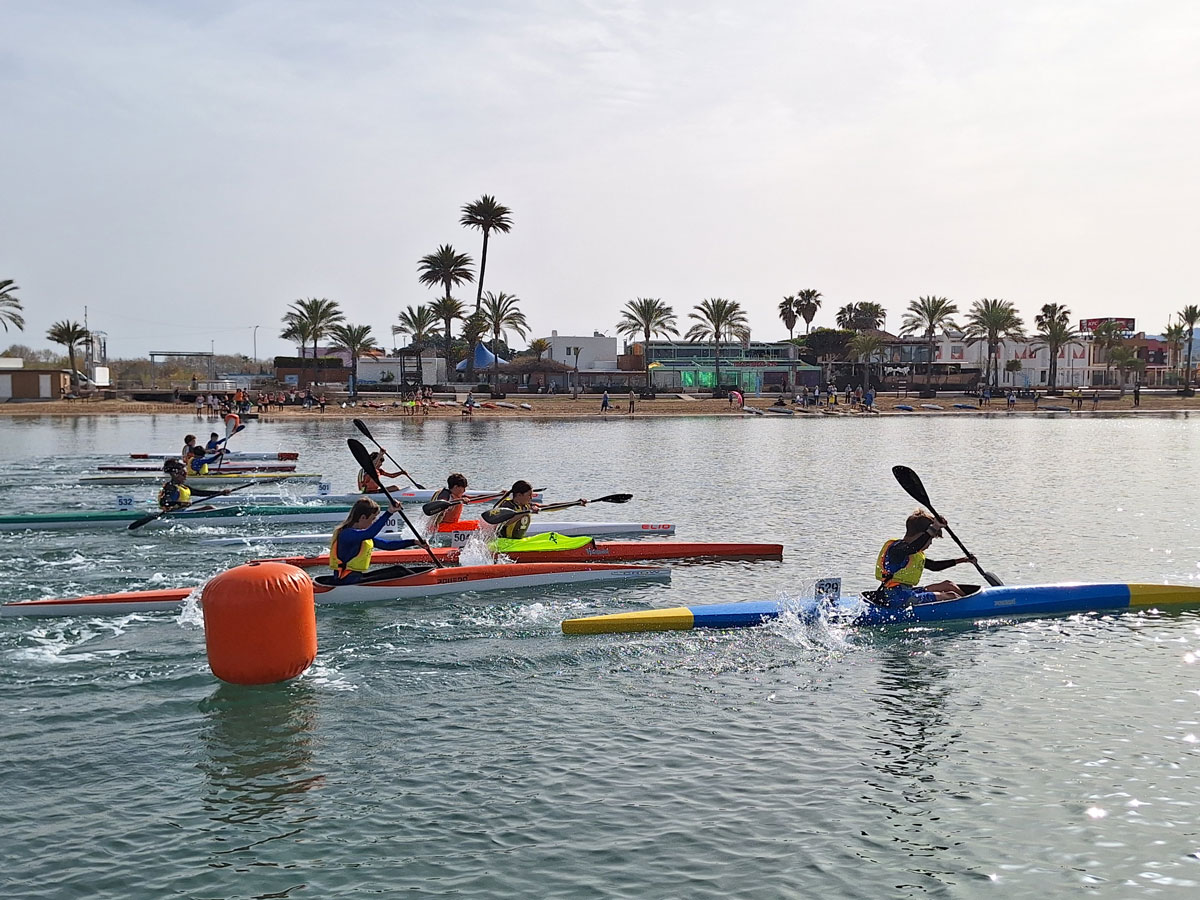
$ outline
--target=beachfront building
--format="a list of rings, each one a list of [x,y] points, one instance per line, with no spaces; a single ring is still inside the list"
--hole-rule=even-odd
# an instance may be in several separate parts
[[[723,341],[720,346],[720,387],[737,389],[747,394],[789,390],[805,385],[814,389],[821,380],[821,367],[806,363],[797,357],[795,345],[785,342],[750,341]],[[653,340],[647,344],[643,341],[629,342],[621,359],[622,365],[634,371],[645,372],[648,357],[653,389],[672,392],[711,391],[716,388],[716,345],[712,342]]]

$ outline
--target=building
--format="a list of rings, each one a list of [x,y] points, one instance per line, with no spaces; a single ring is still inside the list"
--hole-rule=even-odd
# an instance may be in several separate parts
[[[783,391],[804,385],[815,387],[821,379],[821,369],[798,358],[796,345],[786,342],[723,341],[720,346],[720,387],[737,389],[750,395],[768,391]],[[711,391],[717,388],[717,348],[714,342],[696,342],[652,340],[647,344],[643,341],[630,342],[619,362],[622,369],[644,373],[648,359],[654,389],[679,392]]]
[[[70,394],[70,376],[68,371],[60,369],[6,367],[0,368],[0,402],[6,402],[10,400],[55,400]]]

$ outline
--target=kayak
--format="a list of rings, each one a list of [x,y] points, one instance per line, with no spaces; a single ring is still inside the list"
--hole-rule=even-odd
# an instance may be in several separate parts
[[[364,497],[369,497],[381,503],[386,503],[386,495],[381,492],[372,493],[310,494],[292,497],[278,494],[237,494],[220,497],[206,498],[204,502],[213,504],[260,503],[269,504],[282,502],[311,503],[317,502],[328,503],[351,504]],[[423,504],[432,500],[436,491],[430,490],[406,489],[395,488],[391,493],[392,497],[405,504]],[[465,495],[469,497],[494,497],[498,502],[497,491],[469,491]],[[542,495],[539,491],[533,495],[534,502],[540,502]]]
[[[242,483],[253,481],[276,483],[285,481],[297,484],[316,484],[323,480],[321,474],[278,472],[262,472],[258,473],[211,474],[202,476],[188,475],[187,484],[192,487],[209,488],[234,487]],[[165,482],[166,475],[160,470],[155,473],[127,473],[85,476],[79,479],[80,483],[99,486],[110,485],[142,484],[149,482]]]
[[[220,473],[236,474],[254,472],[294,472],[297,466],[294,462],[251,462],[242,463],[225,463],[219,468]],[[96,471],[119,473],[147,473],[156,478],[163,477],[163,468],[159,466],[115,465],[99,465]],[[210,465],[210,472],[217,472],[217,467],[215,463]]]
[[[563,620],[562,631],[567,634],[622,633],[709,628],[732,628],[756,626],[791,612],[805,618],[823,618],[838,624],[857,626],[904,625],[959,620],[1064,615],[1111,611],[1200,606],[1200,586],[1112,583],[1065,583],[1045,585],[985,587],[958,599],[899,608],[879,607],[854,596],[838,597],[829,604],[812,600],[799,604],[771,600],[646,610]]]
[[[792,416],[794,415],[794,411],[785,407],[777,406],[771,406],[766,408],[766,412],[775,414]]]
[[[561,562],[717,559],[782,559],[782,544],[656,541],[588,541],[582,546],[569,549],[527,550],[508,550],[503,554],[516,562]],[[373,552],[372,562],[376,564],[410,564],[429,559],[423,548],[391,551],[381,550]],[[269,561],[284,562],[302,568],[327,567],[329,560],[328,553],[314,556],[297,556],[277,558]],[[432,550],[440,562],[454,563],[459,560],[461,548],[437,547]]]
[[[404,577],[347,585],[329,585],[327,576],[314,577],[314,599],[320,605],[403,600],[451,594],[596,582],[624,581],[638,579],[670,579],[670,570],[662,567],[584,563],[525,563],[508,565],[490,565],[436,568],[429,567]],[[0,616],[124,615],[134,613],[177,610],[195,588],[113,593],[72,598],[20,601],[0,604]]]
[[[206,504],[198,504],[195,508],[174,512],[147,523],[145,527],[162,527],[191,524],[222,527],[240,526],[252,522],[287,524],[336,523],[344,521],[349,512],[349,507],[255,506],[238,507],[234,506],[211,507]],[[34,514],[0,515],[0,532],[63,530],[79,530],[95,528],[127,528],[129,524],[154,511],[120,509],[100,510],[84,510],[79,510]]]
[[[280,451],[276,452],[245,451],[227,450],[225,458],[235,460],[269,460],[294,461],[299,458],[299,452]],[[138,453],[129,453],[129,458],[133,459],[154,460],[181,459],[181,455],[177,453],[158,453],[146,452]]]
[[[547,522],[531,524],[527,534],[533,535],[551,531],[566,535],[610,536],[615,535],[639,535],[654,537],[674,534],[675,526],[671,524],[620,522]],[[227,545],[251,545],[259,543],[282,544],[327,544],[331,536],[327,533],[306,533],[302,534],[266,535],[251,535],[235,538],[207,538],[197,541],[204,544]],[[452,544],[461,545],[480,532],[474,530],[441,532],[430,539],[435,540],[449,539]]]

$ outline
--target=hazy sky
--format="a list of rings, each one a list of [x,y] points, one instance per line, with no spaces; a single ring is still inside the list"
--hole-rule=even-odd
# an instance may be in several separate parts
[[[1029,318],[1045,301],[1065,303],[1081,316],[1125,315],[1158,332],[1182,305],[1200,300],[1200,4],[1194,0],[930,0],[571,2],[520,0],[161,2],[0,0],[1,276],[19,282],[29,326],[5,338],[41,347],[50,322],[73,317],[107,332],[112,357],[189,348],[251,354],[255,324],[259,357],[288,350],[277,337],[283,308],[299,296],[336,298],[354,323],[371,324],[385,347],[398,311],[437,296],[416,281],[417,260],[445,242],[479,260],[480,236],[459,226],[460,206],[488,192],[513,210],[514,230],[491,242],[485,288],[518,295],[535,334],[612,332],[626,300],[648,295],[672,303],[681,321],[701,298],[725,296],[745,305],[756,340],[786,337],[775,308],[782,296],[810,286],[825,294],[818,326],[847,301],[880,301],[894,330],[908,301],[925,293],[949,296],[965,308],[980,297],[1008,298]]]

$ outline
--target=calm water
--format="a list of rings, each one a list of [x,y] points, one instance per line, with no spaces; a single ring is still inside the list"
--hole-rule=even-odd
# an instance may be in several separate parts
[[[984,565],[1012,584],[1074,579],[1193,582],[1200,578],[1200,418],[1058,419],[974,419],[442,422],[372,425],[402,464],[430,486],[460,468],[481,488],[529,476],[556,499],[633,491],[635,503],[576,511],[584,518],[674,522],[686,539],[782,540],[785,561],[675,567],[674,580],[319,610],[320,658],[309,674],[289,684],[253,690],[222,685],[209,674],[196,615],[163,614],[115,619],[0,620],[0,898],[521,897],[1192,897],[1200,892],[1200,615],[1119,615],[882,631],[839,630],[787,621],[747,631],[564,638],[562,617],[627,608],[804,595],[819,575],[842,574],[848,588],[868,588],[875,552],[914,506],[889,475],[896,462],[917,469],[936,503]],[[185,531],[0,536],[2,600],[195,583],[257,552],[197,547]],[[48,509],[66,502],[107,505],[112,493],[74,488],[74,477],[110,453],[176,448],[191,418],[4,421],[0,431],[0,510]],[[246,449],[301,449],[301,462],[351,487],[348,421],[256,425],[238,438]]]

